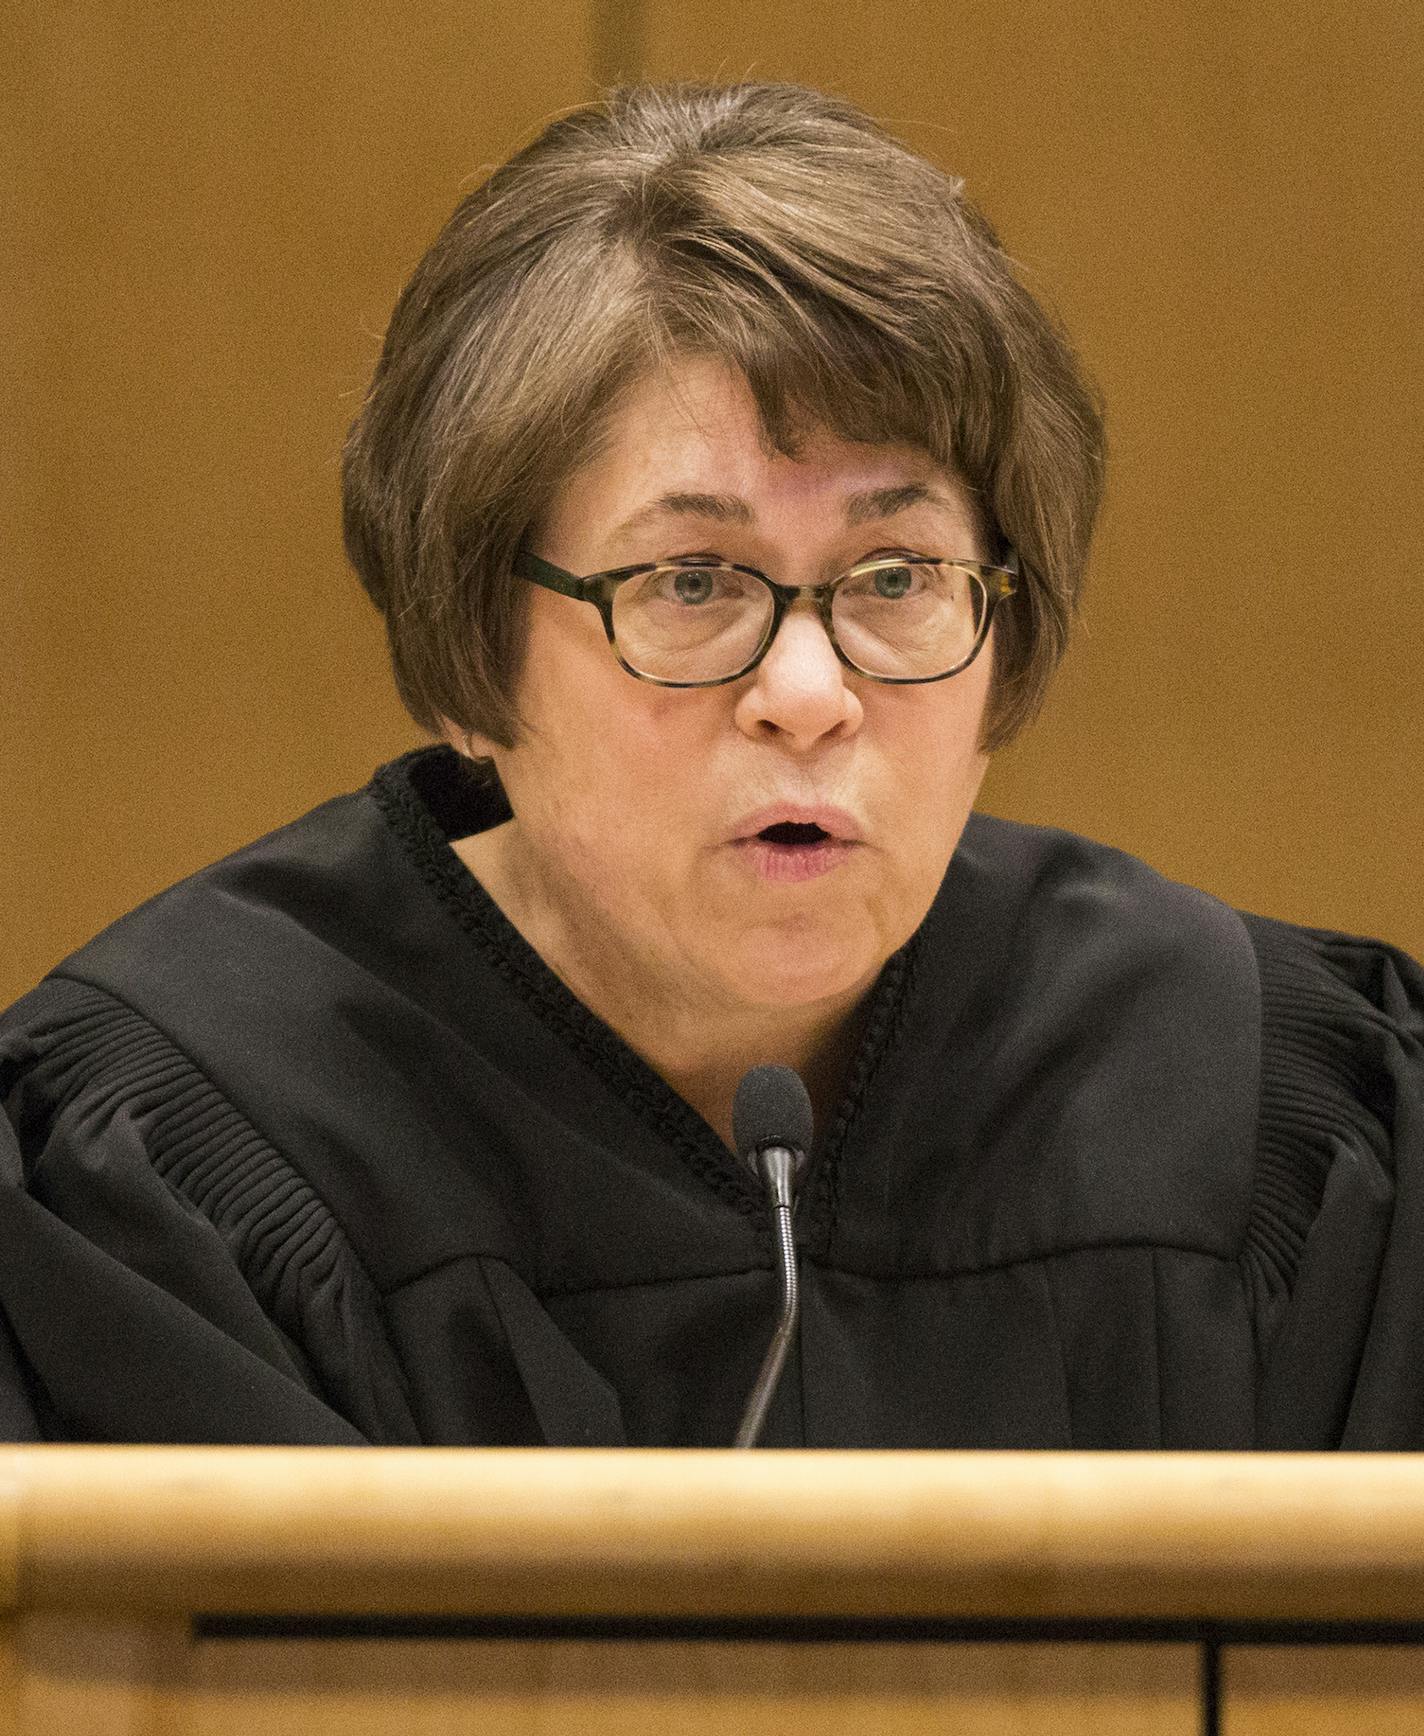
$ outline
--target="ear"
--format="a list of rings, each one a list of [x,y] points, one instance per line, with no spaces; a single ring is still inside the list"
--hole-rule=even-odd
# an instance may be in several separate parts
[[[492,759],[496,751],[496,744],[479,732],[463,729],[442,715],[439,720],[439,734],[456,752],[473,761]]]

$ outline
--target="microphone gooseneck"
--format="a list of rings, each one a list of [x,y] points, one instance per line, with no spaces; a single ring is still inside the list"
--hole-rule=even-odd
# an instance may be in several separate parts
[[[768,1065],[751,1069],[738,1084],[733,1107],[733,1135],[738,1155],[766,1189],[776,1237],[781,1285],[781,1313],[735,1436],[735,1448],[755,1447],[796,1329],[799,1312],[799,1282],[792,1216],[796,1186],[806,1165],[813,1129],[812,1109],[804,1083],[791,1067]]]

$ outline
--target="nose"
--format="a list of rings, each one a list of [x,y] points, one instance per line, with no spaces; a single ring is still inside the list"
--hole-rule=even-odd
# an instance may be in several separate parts
[[[859,728],[864,714],[860,698],[846,683],[847,670],[837,656],[813,602],[804,600],[794,603],[738,701],[735,714],[738,727],[757,738],[777,737],[793,751],[804,752],[826,741],[852,736]]]

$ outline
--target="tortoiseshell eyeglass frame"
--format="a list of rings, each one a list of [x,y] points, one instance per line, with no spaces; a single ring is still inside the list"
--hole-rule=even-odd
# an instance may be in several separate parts
[[[621,667],[635,678],[668,688],[714,687],[735,682],[751,672],[766,655],[791,605],[803,597],[816,602],[822,624],[840,662],[863,678],[891,685],[917,685],[947,679],[962,672],[973,662],[987,640],[997,605],[1018,590],[1019,572],[1017,553],[1009,546],[998,565],[963,559],[887,556],[860,562],[833,580],[819,586],[786,586],[754,568],[724,561],[665,561],[641,563],[578,577],[521,547],[511,567],[515,574],[552,591],[593,605],[599,610],[609,645]],[[772,614],[760,643],[742,667],[726,675],[699,681],[675,681],[643,672],[629,663],[618,646],[613,617],[614,596],[621,583],[660,568],[733,571],[760,581],[772,595]],[[951,567],[964,571],[980,589],[983,604],[973,648],[950,669],[923,676],[888,676],[861,668],[847,653],[837,639],[832,616],[833,599],[838,587],[851,577],[868,571],[905,566]]]

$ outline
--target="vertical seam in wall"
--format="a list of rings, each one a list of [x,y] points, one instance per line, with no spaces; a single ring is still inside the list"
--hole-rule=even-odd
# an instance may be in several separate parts
[[[1209,1634],[1202,1641],[1200,1647],[1201,1681],[1202,1736],[1221,1736],[1220,1708],[1221,1704],[1221,1660],[1219,1639]]]
[[[644,48],[645,0],[590,0],[592,11],[593,76],[600,92],[614,84],[636,80],[641,76]]]

